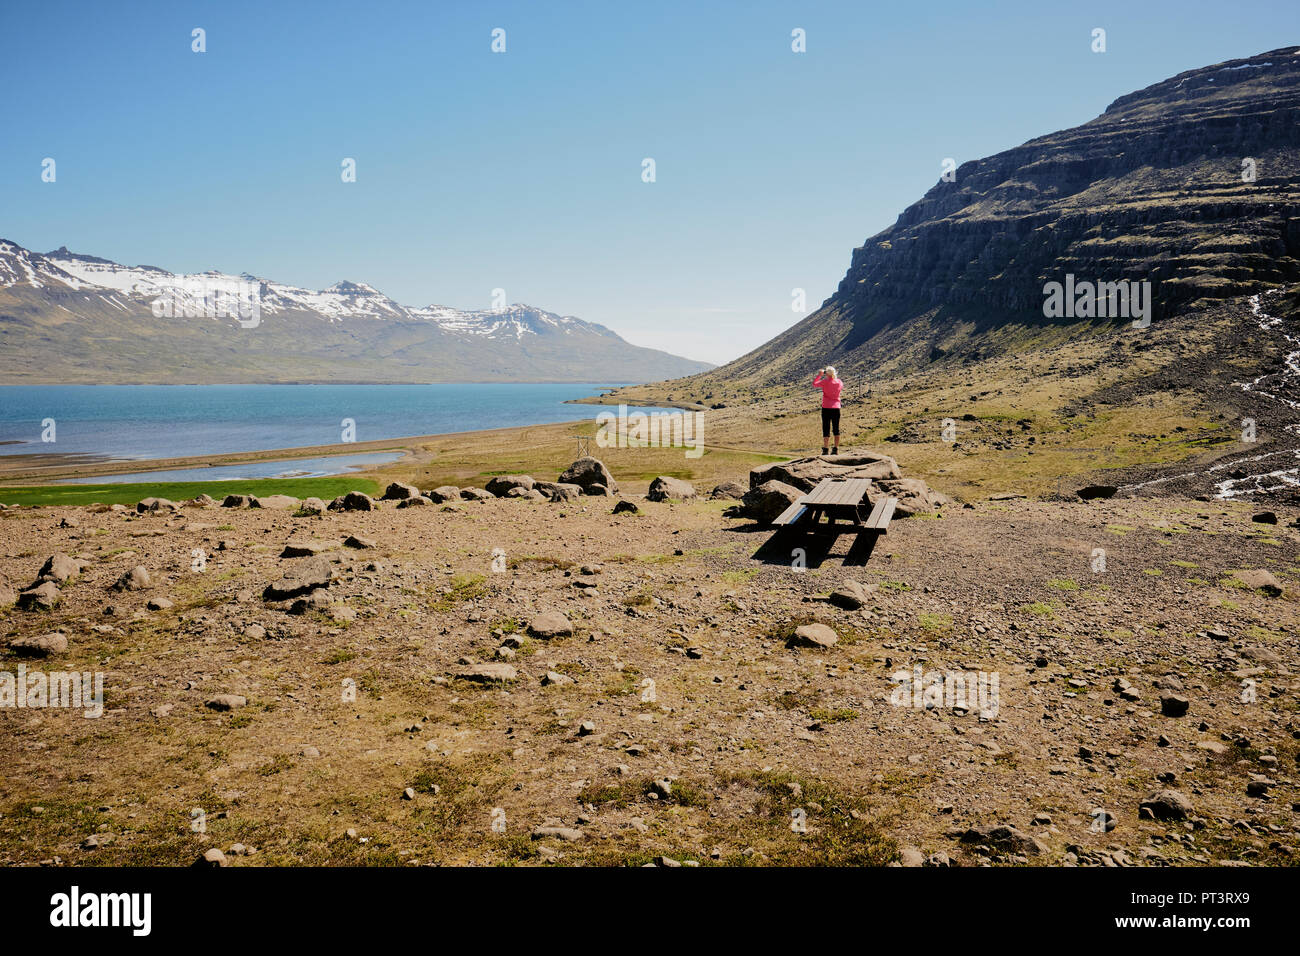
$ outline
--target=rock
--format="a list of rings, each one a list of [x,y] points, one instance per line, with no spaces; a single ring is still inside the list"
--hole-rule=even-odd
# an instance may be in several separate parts
[[[317,497],[308,497],[301,500],[298,511],[304,515],[319,515],[324,513],[327,509],[326,503],[321,499]]]
[[[18,595],[16,603],[19,609],[28,610],[50,610],[56,605],[60,597],[58,589],[54,583],[48,581],[23,591]]]
[[[1139,809],[1140,816],[1163,821],[1175,821],[1187,819],[1193,813],[1193,807],[1189,799],[1178,791],[1166,789],[1156,792],[1141,801]]]
[[[696,497],[696,492],[692,484],[683,480],[668,476],[659,476],[654,479],[649,488],[647,499],[653,501],[665,501],[673,499],[691,499]]]
[[[746,490],[744,486],[737,482],[733,481],[728,481],[715,486],[710,494],[710,498],[715,499],[733,499],[738,500],[743,498]]]
[[[264,600],[271,601],[287,600],[307,593],[315,589],[328,586],[332,577],[332,567],[327,558],[317,556],[308,559],[286,571],[282,578],[275,583],[267,586],[263,593]]]
[[[541,679],[542,686],[561,686],[576,683],[573,679],[567,676],[554,671],[547,671]]]
[[[993,825],[967,829],[961,836],[961,842],[986,845],[992,848],[1005,852],[1030,856],[1037,855],[1046,851],[1048,847],[1035,837],[1009,825]]]
[[[745,515],[763,524],[769,524],[792,504],[803,496],[803,491],[792,485],[776,480],[769,480],[750,489],[742,498],[742,510]]]
[[[919,867],[923,866],[925,862],[925,858],[919,849],[913,846],[906,846],[901,848],[899,852],[900,858],[900,862],[903,867]]]
[[[547,611],[538,615],[531,620],[528,626],[529,633],[536,637],[543,639],[550,639],[571,636],[573,632],[572,624],[564,614],[558,611]]]
[[[431,500],[423,495],[418,495],[401,500],[397,506],[400,509],[415,507],[428,506],[432,504]]]
[[[895,512],[895,518],[905,518],[918,514],[934,512],[950,501],[946,496],[932,490],[923,480],[914,478],[903,478],[894,480],[882,480],[875,483],[869,500],[873,507],[879,497],[896,497],[898,501]]]
[[[288,541],[280,554],[281,558],[307,557],[319,555],[339,548],[343,542],[337,539],[301,539]]]
[[[472,501],[485,501],[494,500],[495,496],[483,489],[471,487],[460,490],[460,496],[463,500]]]
[[[137,565],[122,575],[111,588],[116,591],[130,591],[146,589],[152,586],[151,576],[146,568],[142,565]]]
[[[1252,517],[1252,522],[1274,525],[1278,524],[1278,519],[1276,513],[1269,511],[1264,511],[1256,513]]]
[[[225,497],[222,502],[222,507],[227,508],[245,508],[250,506],[252,500],[250,496],[244,495],[230,494]]]
[[[808,647],[826,649],[832,647],[837,643],[838,639],[833,629],[823,623],[811,623],[797,627],[790,642],[792,646]]]
[[[416,797],[416,790],[412,787],[407,787],[402,794],[402,799],[413,801]]]
[[[608,493],[617,493],[618,486],[608,468],[600,460],[590,456],[585,456],[573,462],[556,480],[560,483],[571,484],[583,487],[584,493],[591,494],[591,486],[600,485]]]
[[[317,611],[323,613],[330,611],[332,604],[332,599],[324,588],[311,591],[305,596],[295,600],[289,610],[289,614],[302,615],[312,611]]]
[[[372,549],[376,547],[376,542],[372,539],[355,535],[351,535],[342,542],[344,546],[351,549]]]
[[[420,497],[420,492],[415,486],[399,482],[392,482],[387,487],[382,497],[382,500],[405,500]]]
[[[593,483],[584,488],[584,494],[590,496],[612,496],[613,494],[605,485],[598,483]]]
[[[1235,578],[1248,588],[1255,590],[1259,590],[1272,597],[1280,596],[1283,592],[1283,587],[1271,573],[1262,569],[1249,569],[1235,571]]]
[[[792,486],[802,492],[811,491],[823,478],[867,478],[876,481],[887,479],[898,479],[902,477],[895,460],[882,454],[868,452],[859,454],[828,457],[810,457],[760,466],[750,471],[749,486],[751,491],[772,480]]]
[[[272,510],[296,510],[300,505],[300,500],[295,497],[279,494],[265,496],[253,497],[250,503],[250,507],[254,508]]]
[[[196,496],[188,503],[192,506],[202,508],[210,507],[216,504],[215,499],[204,493]]]
[[[492,477],[486,484],[485,490],[497,497],[505,497],[512,489],[521,489],[526,492],[534,489],[535,481],[531,476],[523,475],[504,475]]]
[[[18,594],[13,588],[0,581],[0,608],[4,608],[15,604],[18,598]]]
[[[1078,497],[1082,500],[1108,499],[1114,496],[1118,490],[1118,486],[1102,485],[1089,485],[1079,489],[1076,493]]]
[[[624,499],[616,503],[611,513],[616,515],[625,513],[632,514],[640,514],[639,508],[634,502]]]
[[[463,667],[454,673],[456,677],[480,683],[493,683],[514,681],[517,677],[517,669],[511,665],[503,663],[485,663]]]
[[[327,508],[332,511],[372,511],[377,510],[377,505],[369,495],[358,491],[350,491],[344,495],[337,497]]]
[[[66,652],[68,645],[66,635],[61,632],[50,632],[45,634],[20,637],[13,640],[8,645],[11,651],[21,656],[44,658],[53,654]]]
[[[60,585],[81,572],[83,568],[82,563],[61,552],[50,555],[44,562],[36,579],[36,583],[50,581]]]
[[[214,868],[227,867],[229,864],[225,855],[219,848],[213,847],[206,850],[195,862],[193,866],[197,868]]]
[[[548,494],[549,500],[559,502],[575,500],[582,495],[583,489],[578,485],[563,483],[548,483],[550,490],[543,493]],[[539,483],[539,490],[542,483]]]
[[[267,633],[266,629],[259,624],[253,623],[244,628],[242,633],[244,637],[254,640],[260,640],[266,637]]]
[[[589,736],[596,733],[596,724],[591,720],[580,722],[578,729],[578,736]]]
[[[450,501],[459,500],[461,496],[461,490],[455,486],[440,486],[426,493],[427,497],[435,504],[441,504]]]
[[[248,701],[244,696],[231,694],[218,694],[205,701],[205,707],[217,711],[226,712],[241,708],[247,705]]]
[[[164,498],[148,497],[137,503],[136,509],[137,513],[155,513],[161,511],[180,511],[180,504]]]
[[[580,840],[585,836],[582,831],[577,829],[559,826],[542,826],[534,829],[531,834],[532,839],[537,840],[548,838],[556,838],[570,842]]]
[[[1161,712],[1163,716],[1176,718],[1184,716],[1188,712],[1189,706],[1189,702],[1187,698],[1174,694],[1169,694],[1161,696]]]
[[[157,597],[149,600],[146,606],[148,610],[155,611],[161,611],[169,609],[174,606],[172,601],[166,598]]]
[[[864,585],[859,582],[851,580],[845,580],[830,595],[829,600],[833,605],[848,610],[858,610],[868,603],[871,593],[877,589],[877,585]]]

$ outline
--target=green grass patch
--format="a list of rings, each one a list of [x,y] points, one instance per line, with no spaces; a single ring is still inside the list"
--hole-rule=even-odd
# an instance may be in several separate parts
[[[375,496],[381,491],[378,483],[369,479],[336,476],[317,478],[256,479],[213,481],[122,483],[0,487],[0,502],[8,504],[51,506],[76,506],[94,503],[131,505],[147,497],[158,497],[182,502],[204,493],[218,500],[230,494],[261,496],[280,494],[302,498],[315,496],[327,500],[354,490]]]

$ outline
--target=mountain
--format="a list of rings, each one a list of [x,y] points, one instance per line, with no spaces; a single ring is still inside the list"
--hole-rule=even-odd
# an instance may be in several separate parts
[[[657,350],[633,346],[605,326],[519,304],[492,310],[462,311],[439,305],[411,309],[363,283],[343,281],[319,292],[255,277],[211,272],[182,276],[148,264],[132,267],[62,248],[43,255],[0,239],[0,383],[246,383],[311,381],[374,382],[646,381],[692,374],[712,366]]]
[[[1300,278],[1300,46],[1186,72],[1114,101],[1100,118],[956,168],[954,181],[940,181],[887,228],[857,248],[839,288],[816,312],[751,353],[693,380],[693,387],[716,383],[789,384],[830,362],[857,377],[1007,353],[1033,341],[1116,330],[1126,322],[1109,319],[1046,319],[1043,312],[1046,285],[1072,276],[1089,282],[1150,281],[1154,320],[1198,310],[1213,301],[1260,292]]]

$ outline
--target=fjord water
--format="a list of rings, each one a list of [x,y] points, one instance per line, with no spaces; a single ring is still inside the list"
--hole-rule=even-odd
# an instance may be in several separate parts
[[[335,444],[344,444],[345,418],[355,422],[355,442],[401,437],[594,419],[599,407],[565,404],[566,400],[594,395],[611,385],[577,384],[235,385],[0,386],[0,444],[0,455],[67,454],[103,459],[154,459]],[[54,443],[42,442],[43,421],[54,420]]]

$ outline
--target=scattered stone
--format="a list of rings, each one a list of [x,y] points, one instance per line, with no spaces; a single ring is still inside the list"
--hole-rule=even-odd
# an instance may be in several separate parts
[[[440,486],[426,493],[426,495],[433,503],[440,504],[452,501],[459,500],[461,496],[461,490],[455,486]]]
[[[1178,791],[1166,789],[1157,792],[1142,800],[1139,807],[1139,815],[1146,818],[1164,821],[1173,821],[1184,820],[1190,817],[1193,811],[1193,807],[1189,799]]]
[[[654,479],[649,488],[646,499],[657,502],[675,499],[691,499],[696,497],[696,492],[692,484],[683,480],[668,476],[659,476]]]
[[[632,514],[640,514],[639,508],[634,502],[624,499],[616,504],[611,513],[616,515],[625,513]]]
[[[355,535],[351,535],[343,541],[343,545],[348,548],[355,549],[372,549],[376,547],[376,542],[372,539]]]
[[[516,668],[511,665],[503,663],[485,663],[463,667],[455,672],[455,676],[467,680],[479,683],[497,683],[514,681],[518,675]]]
[[[386,489],[381,500],[398,500],[398,501],[421,497],[420,491],[415,486],[398,482],[392,482]]]
[[[48,581],[61,585],[71,578],[81,573],[83,569],[82,563],[61,552],[50,555],[42,565],[35,583],[42,583]]]
[[[331,511],[372,511],[377,510],[378,506],[370,496],[358,491],[351,491],[343,495],[335,498],[327,508]]]
[[[227,694],[218,694],[205,701],[205,706],[213,710],[225,712],[241,708],[247,705],[247,698],[241,695]]]
[[[66,652],[68,645],[66,635],[61,632],[51,632],[40,635],[31,635],[14,639],[8,645],[11,651],[21,656],[45,658],[53,654]]]
[[[729,481],[716,485],[710,494],[710,498],[715,499],[730,499],[739,500],[743,498],[746,490],[746,487],[735,481]]]
[[[513,490],[519,489],[525,492],[533,490],[536,483],[532,477],[527,475],[504,475],[491,478],[485,485],[485,490],[497,497],[504,497]]]
[[[1278,519],[1276,513],[1269,511],[1263,511],[1252,515],[1252,522],[1274,525],[1278,524]]]
[[[1169,694],[1161,696],[1161,712],[1164,716],[1176,718],[1184,716],[1188,712],[1189,706],[1189,702],[1187,698],[1174,694]]]
[[[762,524],[770,524],[791,505],[803,496],[804,492],[795,486],[776,480],[769,480],[753,487],[743,495],[741,510],[744,515],[757,521]]]
[[[792,646],[826,649],[833,647],[838,641],[837,636],[832,628],[822,623],[811,623],[797,627],[790,642]]]
[[[1273,574],[1263,569],[1250,569],[1235,571],[1235,578],[1248,588],[1261,591],[1271,597],[1280,596],[1283,592],[1283,587]]]
[[[529,633],[536,637],[543,639],[548,639],[571,636],[573,632],[572,624],[564,614],[558,611],[546,611],[533,618],[528,627]]]
[[[227,508],[245,508],[251,505],[251,497],[246,495],[229,494],[222,500],[222,507]]]
[[[531,834],[531,838],[535,840],[554,838],[570,842],[581,840],[584,835],[582,831],[574,828],[559,826],[542,826],[534,829]]]
[[[326,503],[321,499],[317,497],[308,497],[301,500],[298,511],[305,515],[319,515],[324,513],[327,509]]]
[[[1009,825],[994,825],[970,828],[961,835],[961,841],[965,843],[982,844],[1001,851],[1029,856],[1037,855],[1046,851],[1048,847],[1035,837]]]
[[[263,593],[264,600],[269,601],[289,600],[319,588],[328,586],[332,577],[332,568],[329,560],[321,556],[316,556],[308,559],[288,570],[280,580],[267,586]]]
[[[848,610],[858,610],[868,603],[870,594],[878,588],[876,584],[867,585],[851,580],[845,580],[830,595],[829,600],[832,605]]]
[[[1079,498],[1085,501],[1097,499],[1108,499],[1114,496],[1118,490],[1118,486],[1102,485],[1089,485],[1079,489],[1076,493]]]
[[[148,497],[137,503],[136,510],[139,514],[150,513],[155,513],[161,511],[180,511],[180,504],[164,498]]]
[[[174,606],[172,601],[166,598],[156,597],[149,600],[146,606],[148,610],[155,611],[161,611],[169,609]]]
[[[60,597],[58,589],[53,582],[45,582],[34,587],[23,591],[18,595],[16,603],[19,609],[28,610],[50,610],[56,605]]]
[[[206,850],[196,861],[194,866],[200,868],[214,868],[227,867],[229,864],[226,856],[220,849],[213,847]]]
[[[495,496],[483,489],[469,487],[461,490],[460,495],[461,499],[469,501],[487,501],[494,500]]]
[[[415,507],[430,506],[432,503],[430,499],[422,495],[417,495],[401,500],[397,506],[400,509]]]
[[[340,548],[341,542],[337,539],[324,540],[320,539],[307,539],[303,540],[289,540],[280,554],[280,558],[291,558],[316,556]]]
[[[122,575],[113,586],[114,591],[130,591],[147,589],[152,586],[151,576],[146,568],[142,565],[137,565]]]

